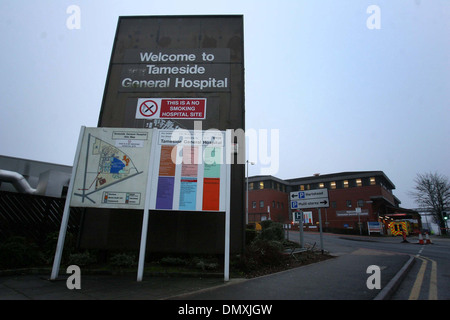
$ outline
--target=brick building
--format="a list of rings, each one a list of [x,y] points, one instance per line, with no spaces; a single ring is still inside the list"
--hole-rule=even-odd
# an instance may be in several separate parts
[[[281,179],[271,176],[254,176],[249,178],[248,188],[249,186],[248,200],[248,222],[250,223],[267,220],[268,219],[284,223],[289,223],[290,219],[289,214],[289,194],[289,183]]]
[[[327,188],[330,203],[328,208],[321,209],[323,226],[325,231],[348,232],[360,232],[367,233],[368,222],[382,222],[386,233],[390,221],[398,217],[415,219],[420,226],[420,215],[412,210],[404,209],[399,206],[401,202],[393,193],[395,186],[389,178],[381,171],[359,171],[355,172],[344,172],[283,180],[272,176],[257,176],[249,177],[248,212],[248,219],[249,223],[270,219],[278,222],[289,223],[293,220],[290,208],[289,192]],[[304,227],[308,230],[318,230],[318,210],[313,208],[303,210],[311,219]]]

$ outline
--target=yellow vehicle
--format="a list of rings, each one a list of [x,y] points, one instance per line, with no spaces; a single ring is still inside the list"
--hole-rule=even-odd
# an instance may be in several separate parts
[[[389,224],[389,229],[391,234],[394,236],[400,235],[401,237],[403,234],[403,230],[406,234],[407,237],[411,232],[411,223],[408,221],[391,221]]]

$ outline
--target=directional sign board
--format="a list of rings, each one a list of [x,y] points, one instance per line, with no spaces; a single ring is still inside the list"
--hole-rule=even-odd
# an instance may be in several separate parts
[[[306,200],[320,198],[328,198],[328,190],[326,189],[317,189],[313,190],[299,191],[291,192],[290,194],[290,198],[292,201],[295,200]]]
[[[316,189],[314,190],[300,191],[292,192],[290,193],[291,203],[291,209],[319,208],[325,208],[329,207],[328,190],[326,189]]]

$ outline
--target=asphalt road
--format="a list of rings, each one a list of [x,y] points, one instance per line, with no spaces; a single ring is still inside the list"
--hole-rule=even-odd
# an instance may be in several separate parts
[[[239,300],[369,300],[389,297],[395,300],[417,299],[421,300],[436,299],[441,300],[450,299],[450,240],[432,236],[433,244],[419,246],[417,238],[408,238],[409,242],[403,243],[401,238],[348,236],[332,234],[323,234],[323,249],[338,257],[316,263],[253,279],[233,279],[228,283],[223,283],[222,279],[168,277],[146,277],[143,282],[136,282],[135,275],[122,277],[114,276],[89,275],[82,272],[81,290],[69,290],[66,285],[66,281],[48,281],[49,274],[41,275],[16,275],[0,277],[0,300],[7,299],[46,300],[58,299],[107,300],[125,299],[202,300],[220,300],[224,301]],[[369,288],[367,284],[370,277],[367,268],[374,265],[379,267],[381,278],[381,288]],[[305,233],[304,238],[305,242],[320,248],[320,238],[318,233]],[[399,287],[392,285],[400,274],[406,274]],[[299,241],[299,232],[289,232],[289,240]],[[407,273],[402,272],[411,261],[415,261]]]
[[[418,237],[407,237],[407,243],[403,242],[401,237],[379,237],[351,236],[323,233],[324,249],[335,254],[345,254],[361,248],[407,254],[415,257],[415,262],[392,297],[391,300],[446,300],[450,299],[450,239],[437,236],[430,236],[432,244],[420,245]],[[304,232],[304,242],[312,244],[316,243],[316,246],[320,246],[320,240],[319,233]],[[290,240],[299,242],[299,233],[290,231],[289,236]]]

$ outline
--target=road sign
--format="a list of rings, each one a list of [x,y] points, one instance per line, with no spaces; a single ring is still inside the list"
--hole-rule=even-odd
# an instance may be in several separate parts
[[[303,200],[321,198],[328,198],[328,190],[326,189],[315,189],[313,190],[298,191],[292,192],[290,194],[290,199],[293,200]]]
[[[328,198],[316,198],[318,199],[302,200],[297,200],[297,207],[298,209],[311,208],[325,208],[329,207],[329,202]]]
[[[328,198],[316,198],[318,199],[305,200],[301,200],[291,201],[291,209],[297,209],[316,208],[328,208],[329,206],[329,202]]]
[[[315,190],[298,191],[290,193],[291,205],[291,209],[317,208],[325,208],[329,207],[328,190],[326,189],[313,189]]]
[[[301,217],[302,219],[303,211],[299,210],[301,211],[297,211],[293,212],[293,218],[295,219],[293,219],[295,222],[300,221]]]

